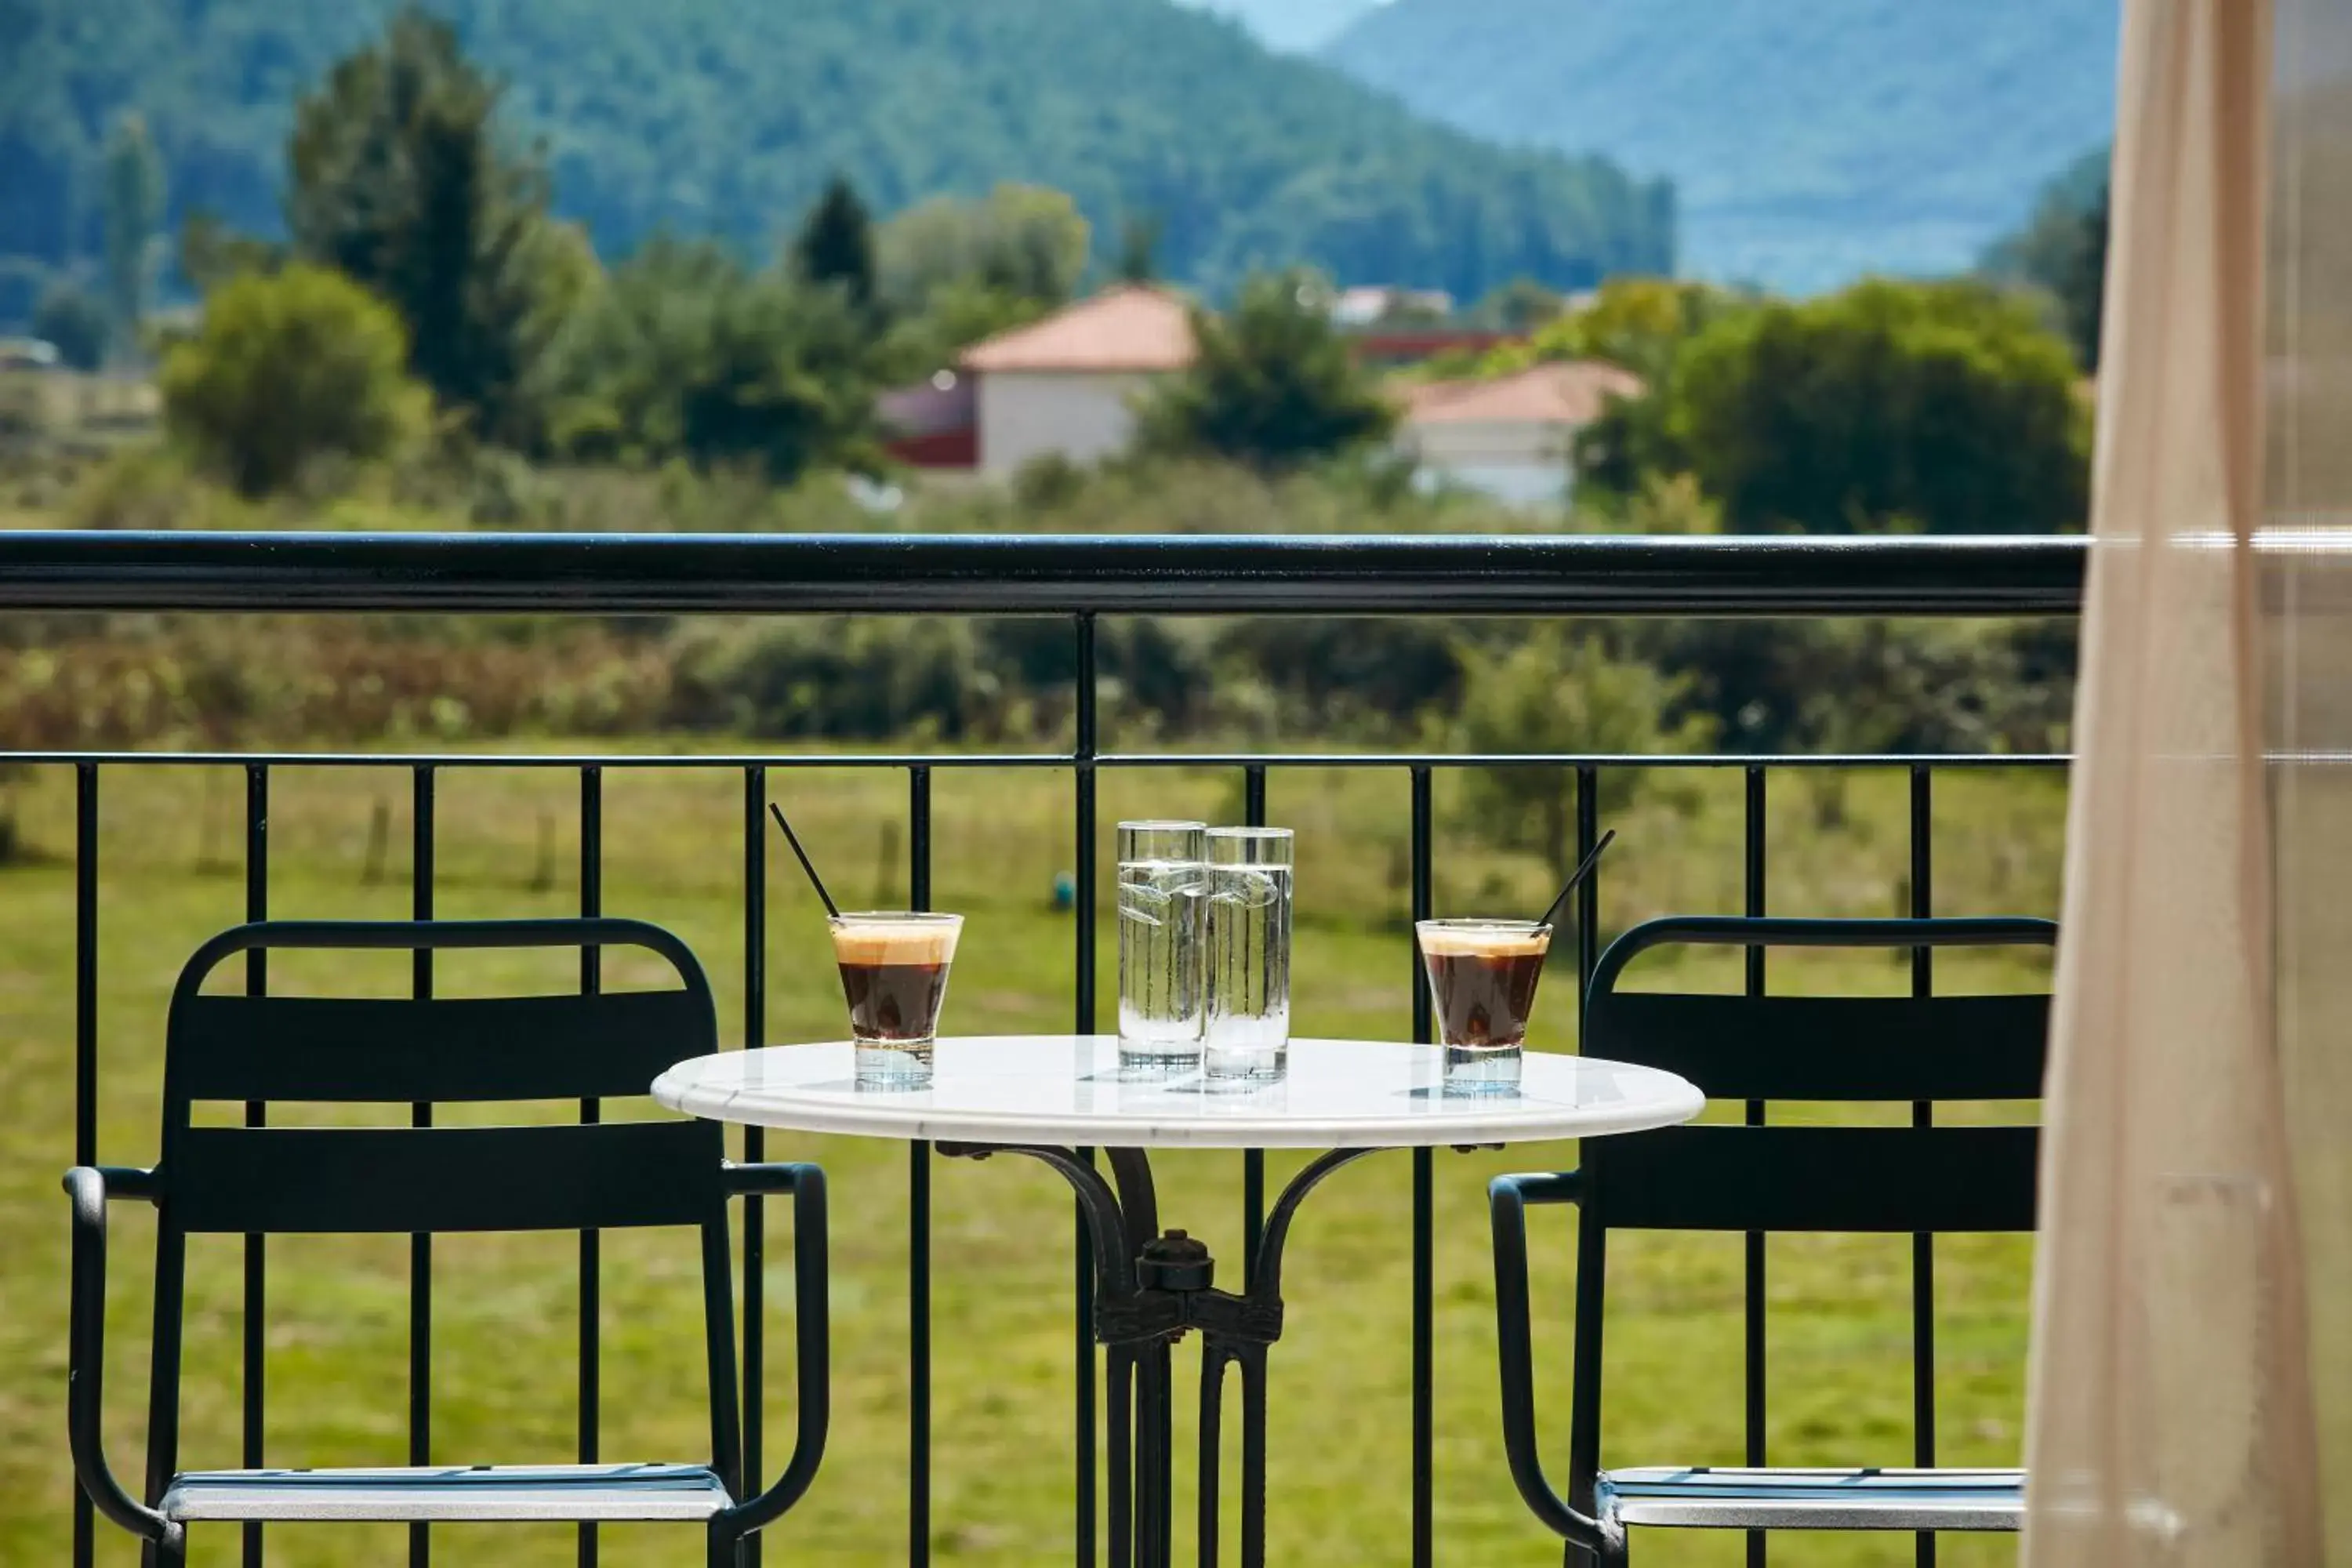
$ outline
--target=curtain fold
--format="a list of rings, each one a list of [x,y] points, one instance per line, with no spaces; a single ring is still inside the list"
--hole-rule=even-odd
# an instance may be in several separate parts
[[[2329,1513],[2352,1510],[2345,1421],[2352,1345],[2352,770],[2328,749],[2352,747],[2352,607],[2337,519],[2352,498],[2352,159],[2336,154],[2352,121],[2344,0],[2127,0],[2121,65],[2093,528],[2044,1151],[2029,1424],[2027,1568],[2153,1568],[2194,1563],[2259,1568],[2352,1561]]]

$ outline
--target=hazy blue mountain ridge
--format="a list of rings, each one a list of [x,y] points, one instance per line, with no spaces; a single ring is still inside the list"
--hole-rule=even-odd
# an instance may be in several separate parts
[[[1962,268],[1999,233],[2023,219],[2042,180],[2112,132],[2118,0],[1398,0],[1370,11],[1323,51],[1323,58],[1425,113],[1502,143],[1597,150],[1643,174],[1671,176],[1681,196],[1681,256],[1687,272],[1807,290],[1868,270],[1936,272]]]

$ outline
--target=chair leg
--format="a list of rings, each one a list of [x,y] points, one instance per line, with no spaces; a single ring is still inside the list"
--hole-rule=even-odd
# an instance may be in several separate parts
[[[743,1538],[714,1528],[709,1536],[708,1568],[741,1568],[744,1559],[742,1549]]]
[[[1591,1552],[1571,1542],[1564,1548],[1563,1568],[1626,1568],[1630,1559],[1630,1532],[1621,1536],[1614,1551],[1606,1553]]]

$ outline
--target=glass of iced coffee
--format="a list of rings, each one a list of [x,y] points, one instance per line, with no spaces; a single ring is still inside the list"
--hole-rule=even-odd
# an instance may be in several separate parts
[[[830,921],[835,956],[849,1011],[858,1086],[863,1089],[913,1089],[929,1087],[938,1021],[962,921],[961,915],[899,911],[857,911],[834,915]]]
[[[1524,920],[1454,919],[1422,921],[1415,925],[1444,1058],[1443,1089],[1447,1095],[1504,1095],[1518,1091],[1526,1028],[1553,931],[1551,926]]]

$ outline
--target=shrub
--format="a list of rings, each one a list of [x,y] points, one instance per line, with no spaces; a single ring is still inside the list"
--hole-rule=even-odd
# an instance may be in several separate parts
[[[705,626],[688,633],[677,649],[668,721],[688,728],[726,730],[763,738],[886,738],[917,731],[954,742],[979,727],[995,709],[999,689],[992,674],[981,668],[970,626],[958,621],[826,618]]]
[[[1704,716],[1667,717],[1684,707],[1685,685],[1644,663],[1613,657],[1596,636],[1570,636],[1549,625],[1504,653],[1473,652],[1468,658],[1457,742],[1465,751],[1492,754],[1538,752],[1651,754],[1696,751],[1713,742],[1715,728]],[[1504,847],[1539,849],[1563,879],[1571,866],[1570,795],[1555,769],[1524,766],[1470,770],[1465,778],[1465,809],[1473,832]],[[1622,810],[1640,789],[1640,773],[1609,768],[1600,773],[1602,810]]]
[[[104,302],[95,294],[70,282],[58,282],[45,291],[36,310],[32,324],[35,336],[54,345],[63,364],[77,370],[95,370],[102,363],[110,333],[110,323]]]
[[[1676,354],[1670,383],[1638,403],[1619,405],[1580,440],[1580,467],[1594,446],[1613,447],[1644,466],[1686,468],[1720,505],[1729,531],[1920,530],[1938,533],[2040,532],[2083,526],[2087,512],[2088,425],[2068,346],[2036,319],[2031,305],[1978,283],[1909,283],[1874,279],[1821,300],[1766,304],[1718,318]]]
[[[1145,449],[1160,453],[1219,457],[1264,471],[1284,471],[1381,438],[1392,427],[1397,415],[1332,322],[1323,304],[1321,283],[1306,273],[1289,271],[1257,275],[1245,283],[1231,313],[1222,318],[1196,309],[1192,316],[1198,353],[1194,364],[1164,386],[1139,409],[1139,436]]]
[[[787,485],[818,466],[871,469],[878,461],[864,331],[837,286],[813,287],[781,270],[753,272],[717,246],[661,240],[616,270],[559,341],[551,355],[552,442],[558,451],[578,459],[654,464],[679,458],[702,470],[739,467]]]
[[[296,264],[274,275],[246,274],[221,286],[207,300],[201,331],[170,351],[162,375],[166,427],[201,460],[243,494],[254,497],[287,487],[313,460],[332,456],[362,460],[389,456],[422,428],[427,411],[427,396],[402,370],[407,350],[397,316],[351,281],[325,268]]]

